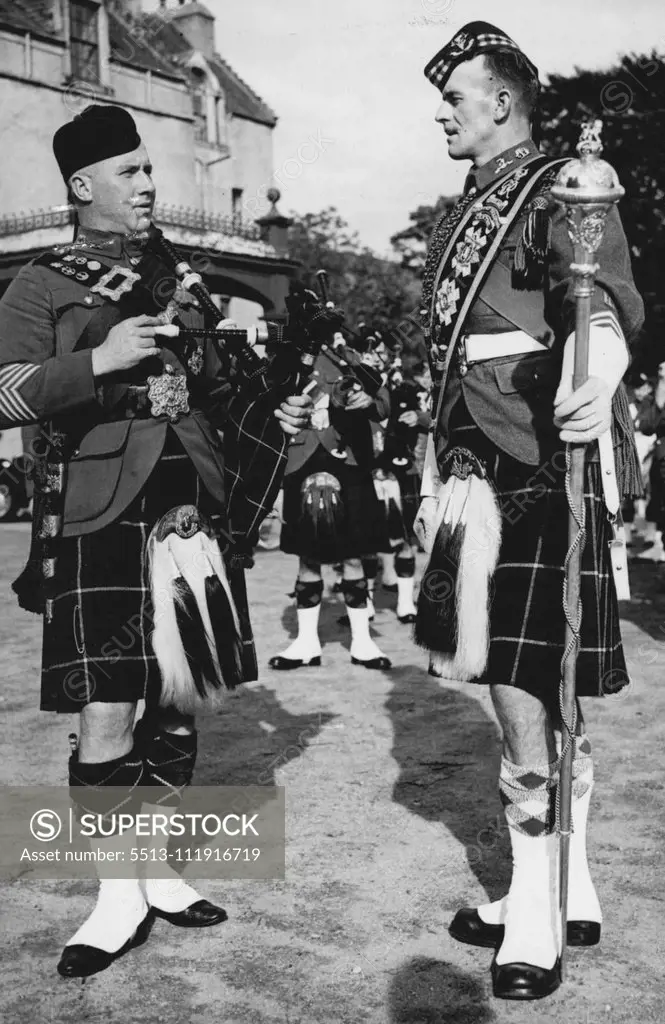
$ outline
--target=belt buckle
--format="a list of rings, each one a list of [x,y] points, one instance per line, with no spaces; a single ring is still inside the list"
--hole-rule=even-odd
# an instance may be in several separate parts
[[[176,422],[180,415],[190,413],[189,393],[185,374],[177,374],[170,365],[166,365],[162,374],[158,376],[152,375],[147,378],[148,390],[148,397],[151,415],[156,418],[166,416],[171,423]]]

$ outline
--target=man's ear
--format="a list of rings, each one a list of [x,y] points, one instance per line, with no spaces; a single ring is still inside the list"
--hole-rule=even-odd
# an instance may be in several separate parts
[[[513,97],[510,89],[504,86],[500,86],[495,94],[494,109],[494,120],[498,123],[505,123],[510,115],[513,108]]]
[[[92,199],[92,181],[88,174],[79,171],[72,175],[69,181],[69,187],[74,198],[80,202],[89,203]]]

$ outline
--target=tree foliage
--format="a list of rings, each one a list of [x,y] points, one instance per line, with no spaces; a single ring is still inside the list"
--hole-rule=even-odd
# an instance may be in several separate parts
[[[402,266],[414,271],[420,273],[424,266],[426,253],[429,240],[435,225],[443,215],[449,213],[456,201],[456,196],[440,196],[434,206],[428,205],[422,205],[409,214],[410,225],[391,237],[391,243],[399,257]]]
[[[665,62],[654,51],[649,55],[625,56],[618,65],[606,71],[586,71],[578,69],[570,77],[552,75],[543,91],[541,106],[541,147],[551,155],[574,154],[582,121],[598,118],[603,120],[604,157],[615,167],[626,193],[619,208],[631,252],[636,283],[646,306],[646,325],[636,354],[635,369],[651,371],[665,352],[665,165]]]

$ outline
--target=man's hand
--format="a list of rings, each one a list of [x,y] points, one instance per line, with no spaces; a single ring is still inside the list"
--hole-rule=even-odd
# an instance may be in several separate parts
[[[610,428],[612,415],[612,396],[606,382],[598,376],[590,376],[584,385],[573,392],[570,380],[560,384],[554,403],[554,423],[560,432],[560,437],[563,442],[581,444],[596,440]]]
[[[431,495],[423,498],[420,505],[414,521],[414,533],[420,544],[427,554],[431,554],[435,536],[435,526],[438,504],[437,496]]]
[[[161,350],[155,344],[156,329],[163,325],[158,318],[144,315],[124,320],[111,329],[104,342],[92,351],[92,367],[94,376],[98,377],[115,372],[131,369],[148,357],[159,355]]]
[[[398,419],[398,423],[404,423],[407,427],[412,428],[418,424],[418,413],[414,410],[408,410],[400,415]]]
[[[275,417],[280,421],[281,429],[287,434],[295,436],[309,425],[313,401],[308,395],[296,395],[287,397],[274,412]]]
[[[373,399],[365,392],[361,390],[354,390],[348,393],[345,408],[346,411],[355,411],[368,408],[373,403]]]

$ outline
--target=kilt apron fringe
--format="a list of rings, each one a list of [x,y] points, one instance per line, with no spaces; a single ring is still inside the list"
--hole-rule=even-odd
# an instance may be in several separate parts
[[[450,448],[465,446],[485,465],[496,508],[485,507],[486,538],[492,534],[491,517],[499,514],[500,534],[496,564],[488,587],[489,637],[485,667],[466,676],[478,682],[513,685],[549,702],[557,697],[560,678],[560,660],[564,647],[565,620],[563,606],[564,561],[568,545],[564,449],[553,451],[549,460],[538,468],[521,464],[494,446],[472,421],[462,401],[451,417]],[[604,502],[599,463],[587,463],[585,490],[587,541],[582,558],[581,596],[582,604],[581,648],[578,661],[577,690],[579,696],[601,696],[617,692],[629,683],[621,638],[617,596],[613,579],[610,549],[613,533]],[[464,574],[463,541],[459,534],[445,540],[447,588],[439,588],[443,640],[433,640],[430,634],[419,638],[426,648],[445,655],[446,673],[460,679],[465,678],[451,660],[456,650],[456,617],[460,612],[458,580]],[[467,571],[476,572],[478,556],[467,558]],[[483,606],[480,598],[475,612]],[[427,571],[422,581],[427,586]]]
[[[57,595],[54,600],[52,621],[44,623],[41,693],[41,710],[76,714],[87,702],[135,702],[144,698],[150,705],[159,703],[162,687],[160,669],[151,643],[155,616],[146,557],[147,544],[153,526],[170,508],[185,503],[195,505],[218,525],[225,527],[217,505],[202,485],[195,468],[174,433],[169,430],[165,450],[143,490],[117,521],[94,533],[61,540],[57,573]]]

